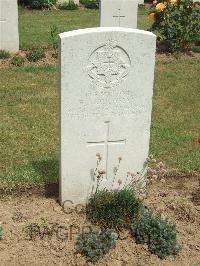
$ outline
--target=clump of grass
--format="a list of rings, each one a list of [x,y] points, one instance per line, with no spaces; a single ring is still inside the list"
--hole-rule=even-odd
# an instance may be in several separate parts
[[[0,226],[0,241],[2,239],[3,233],[3,229],[1,225]]]
[[[150,252],[156,254],[159,258],[163,259],[168,256],[176,254],[179,250],[180,249],[177,244],[176,237],[176,229],[175,225],[170,224],[166,219],[163,219],[159,216],[147,211],[145,211],[141,217],[140,221],[138,223],[134,223],[131,225],[131,229],[132,233],[135,238],[137,243],[146,244],[147,244]]]
[[[32,62],[36,62],[45,57],[45,54],[44,49],[40,48],[36,48],[38,49],[34,49],[27,53],[26,56],[28,60],[28,61]]]
[[[86,257],[87,260],[93,263],[95,263],[107,253],[115,246],[116,242],[116,237],[112,230],[108,229],[102,230],[103,231],[92,229],[88,232],[86,232],[79,236],[78,236],[75,247],[77,252],[81,254]]]
[[[6,59],[10,58],[10,54],[9,51],[1,50],[0,51],[0,59]]]
[[[139,218],[142,205],[141,201],[137,198],[132,190],[127,188],[119,191],[113,191],[101,190],[96,193],[90,198],[88,203],[86,206],[86,212],[87,218],[95,224],[105,227],[118,229],[129,226],[132,221],[137,221]]]
[[[24,61],[25,61],[23,57],[19,55],[17,55],[12,58],[10,63],[15,66],[19,67],[24,65]]]

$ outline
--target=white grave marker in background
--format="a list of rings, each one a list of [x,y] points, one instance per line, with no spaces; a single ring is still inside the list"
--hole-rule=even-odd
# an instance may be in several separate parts
[[[58,0],[57,2],[58,4],[69,3],[69,0]],[[73,0],[75,4],[79,5],[79,0]]]
[[[96,154],[100,154],[102,158],[98,169],[107,171],[101,183],[102,188],[114,189],[119,187],[118,180],[121,179],[123,185],[127,184],[127,172],[141,172],[148,154],[149,146],[152,102],[156,38],[153,33],[125,28],[109,28],[98,28],[78,30],[60,34],[60,92],[61,114],[60,127],[61,131],[60,148],[60,194],[62,203],[68,200],[78,203],[85,203],[91,192],[95,190],[97,180],[93,179],[97,161]],[[118,163],[118,157],[122,157],[117,175],[114,180],[114,172]],[[145,186],[145,178],[143,174],[140,181],[141,186]]]
[[[0,50],[6,50],[12,52],[17,52],[19,49],[19,45],[18,24],[18,11],[17,0],[0,0]]]
[[[137,28],[137,19],[138,1],[136,0],[101,0],[100,11],[100,26],[103,27],[122,27],[133,28]]]

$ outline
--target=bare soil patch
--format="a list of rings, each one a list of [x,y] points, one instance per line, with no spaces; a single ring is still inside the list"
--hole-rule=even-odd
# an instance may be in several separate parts
[[[4,234],[3,238],[0,242],[0,266],[25,265],[92,265],[86,261],[80,254],[76,254],[74,247],[75,239],[78,231],[82,231],[89,224],[84,215],[71,209],[71,212],[67,214],[59,204],[57,197],[46,197],[36,193],[26,194],[20,196],[12,195],[4,195],[0,200],[0,220],[4,230]],[[145,205],[154,211],[169,219],[169,221],[176,224],[178,242],[182,248],[179,254],[175,256],[171,256],[164,260],[160,260],[157,256],[149,253],[146,245],[137,245],[127,232],[122,232],[116,246],[113,250],[97,263],[97,265],[135,265],[146,266],[150,265],[169,266],[177,265],[186,266],[195,266],[200,265],[200,206],[198,200],[193,200],[200,197],[198,187],[198,177],[179,177],[168,177],[165,182],[155,181],[149,186],[148,195],[144,201]]]

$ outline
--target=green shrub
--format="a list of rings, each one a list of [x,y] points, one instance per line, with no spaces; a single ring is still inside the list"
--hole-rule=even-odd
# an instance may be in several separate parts
[[[141,202],[130,189],[124,189],[119,191],[111,191],[101,190],[96,193],[90,198],[86,207],[86,214],[88,219],[94,223],[104,227],[114,228],[119,229],[123,227],[128,227],[133,220],[136,221],[139,219],[142,204]]]
[[[131,226],[131,229],[132,233],[136,239],[136,243],[146,244],[148,245],[149,251],[155,254],[162,259],[169,255],[177,253],[179,249],[177,245],[176,238],[176,229],[175,225],[170,224],[167,220],[163,219],[159,216],[155,215],[150,212],[145,211],[141,217],[140,221],[136,224],[134,222]]]
[[[74,1],[73,0],[69,0],[69,2],[64,2],[64,3],[59,5],[59,9],[64,10],[77,10],[78,9],[78,5],[74,3]]]
[[[12,58],[10,63],[15,66],[19,67],[23,65],[24,65],[24,58],[22,56],[18,55],[17,55]]]
[[[56,5],[57,1],[58,0],[18,0],[18,3],[22,5],[26,6],[33,9],[41,9],[45,8],[50,9]]]
[[[77,252],[85,256],[88,261],[95,263],[107,253],[110,252],[108,251],[114,247],[115,247],[116,241],[116,237],[112,231],[113,230],[107,229],[100,231],[99,231],[92,229],[88,232],[86,232],[79,236],[77,239],[75,247]]]
[[[2,239],[3,233],[3,229],[1,225],[0,226],[0,241]]]
[[[200,40],[200,9],[197,3],[192,0],[173,0],[166,2],[159,0],[153,4],[150,16],[155,20],[150,30],[158,32],[158,40],[160,43],[160,47],[163,46],[168,52],[183,51],[188,50],[193,42]]]
[[[1,50],[0,51],[0,59],[6,59],[10,57],[10,55],[9,51]]]
[[[99,1],[97,0],[80,0],[80,2],[85,8],[92,9],[98,9],[99,7]]]
[[[41,48],[36,48],[38,49],[34,49],[27,53],[26,58],[27,56],[28,61],[32,62],[36,62],[41,59],[45,57],[45,53],[43,49]]]

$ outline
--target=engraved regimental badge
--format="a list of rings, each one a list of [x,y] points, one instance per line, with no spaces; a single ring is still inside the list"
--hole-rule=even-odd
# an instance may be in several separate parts
[[[106,88],[110,88],[119,84],[126,79],[128,74],[131,63],[130,59],[126,51],[122,47],[118,46],[116,41],[110,40],[104,45],[100,47],[93,51],[89,58],[89,63],[87,67],[89,77],[94,85]]]

